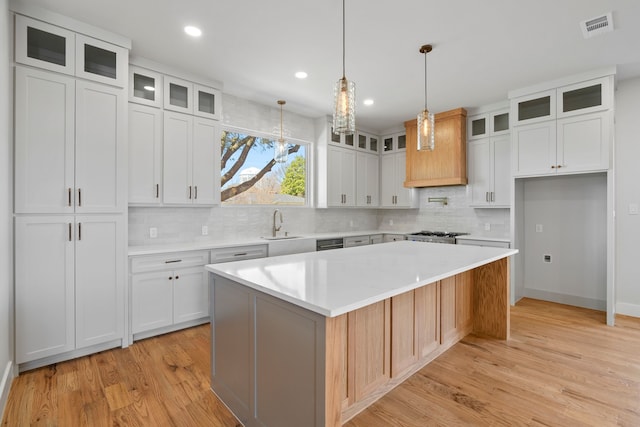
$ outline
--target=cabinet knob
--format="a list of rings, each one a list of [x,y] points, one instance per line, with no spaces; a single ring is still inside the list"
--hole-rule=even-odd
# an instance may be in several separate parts
[[[179,276],[175,276],[176,281],[178,278],[179,280]]]
[[[168,277],[168,280],[172,280],[174,278],[172,277]]]
[[[554,169],[557,167],[554,165],[552,165],[551,168]]]
[[[557,165],[557,168],[562,168],[562,165]]]

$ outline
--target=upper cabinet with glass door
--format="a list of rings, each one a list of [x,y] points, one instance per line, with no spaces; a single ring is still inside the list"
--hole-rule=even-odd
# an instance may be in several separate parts
[[[509,110],[507,108],[496,111],[473,115],[468,118],[467,133],[468,131],[467,139],[468,141],[491,136],[497,136],[509,133]]]
[[[366,151],[373,154],[378,154],[380,150],[380,137],[376,136],[363,132],[357,131],[356,135],[356,139],[357,143],[356,146],[357,149]]]
[[[163,103],[163,96],[162,74],[143,68],[131,65],[130,70],[129,95],[129,101],[136,103],[161,108]]]
[[[406,151],[406,132],[401,132],[399,133],[393,134],[382,137],[382,154],[391,153],[399,151]]]
[[[356,142],[355,144],[356,139],[354,134],[347,135],[343,134],[336,133],[333,131],[333,127],[331,127],[331,136],[330,140],[332,144],[336,144],[348,148],[356,148]]]
[[[606,110],[612,108],[610,95],[611,87],[611,78],[604,77],[562,87],[557,90],[557,117],[560,118]]]
[[[164,109],[191,114],[198,116],[217,120],[221,120],[221,92],[216,89],[204,86],[185,80],[180,79],[170,76],[164,76]]]
[[[107,84],[119,87],[125,87],[127,81],[128,49],[123,47],[96,39],[50,24],[17,14],[15,20],[16,49],[15,54],[16,62]]]

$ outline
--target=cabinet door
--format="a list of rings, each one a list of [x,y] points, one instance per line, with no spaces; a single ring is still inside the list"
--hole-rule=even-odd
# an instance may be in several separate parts
[[[417,341],[416,343],[418,360],[427,357],[439,348],[440,344],[440,283],[437,282],[421,287],[415,290],[415,319],[417,331]]]
[[[170,76],[164,76],[163,93],[164,102],[163,105],[165,110],[170,110],[183,113],[193,114],[193,83]]]
[[[203,266],[187,269],[174,270],[173,291],[173,323],[177,324],[185,321],[203,318],[209,316],[208,296],[209,292],[207,271],[206,271]]]
[[[486,206],[490,204],[490,194],[492,190],[491,183],[492,178],[491,161],[491,143],[489,138],[472,140],[468,145],[468,162],[469,182],[471,189],[471,206]]]
[[[132,333],[139,333],[171,325],[173,321],[173,271],[161,271],[149,273],[131,275],[131,291],[132,299],[131,303],[132,321]]]
[[[387,154],[389,155],[382,155],[380,161],[381,176],[380,179],[380,207],[394,207],[396,197],[395,190],[397,186],[396,179],[396,162],[395,155]]]
[[[155,108],[129,103],[129,109],[128,168],[129,172],[128,177],[129,188],[128,195],[129,203],[160,204],[160,187],[162,164],[162,110]]]
[[[164,111],[163,171],[163,201],[167,204],[190,204],[192,199],[193,191],[191,180],[192,174],[191,148],[193,137],[193,117],[187,115],[168,112]]]
[[[126,87],[128,76],[127,72],[128,68],[128,49],[108,43],[76,33],[76,76],[105,84],[112,85],[122,88]]]
[[[391,303],[388,299],[348,313],[348,365],[350,370],[348,374],[348,383],[352,384],[354,401],[359,401],[366,397],[388,381],[390,377],[390,317]]]
[[[356,155],[356,171],[357,175],[356,182],[356,186],[357,206],[370,207],[377,207],[379,203],[378,199],[379,175],[379,156],[358,152]]]
[[[511,202],[511,142],[509,136],[505,136],[491,139],[492,151],[492,168],[493,174],[492,181],[493,193],[490,198],[493,206],[500,207],[509,207]]]
[[[55,217],[16,217],[15,222],[15,304],[16,360],[18,364],[73,350],[75,346],[74,291],[74,234],[72,216],[57,216]]]
[[[39,21],[20,15],[16,15],[15,22],[15,58],[16,62],[45,69],[70,75],[74,75],[75,69],[75,34],[65,29]]]
[[[609,142],[611,138],[609,128],[610,112],[602,112],[576,116],[557,120],[557,173],[569,173],[583,171],[607,170],[609,166]]]
[[[406,370],[410,368],[415,364],[419,357],[418,338],[418,330],[415,294],[413,290],[391,298],[391,308],[393,315],[391,326],[391,377],[396,378],[404,374]]]
[[[162,74],[153,71],[131,65],[129,69],[130,76],[129,81],[129,102],[132,102],[155,107],[162,107],[163,100],[162,93],[163,95]]]
[[[194,117],[192,160],[193,168],[192,167],[193,203],[204,205],[208,205],[219,203],[219,195],[220,176],[215,173],[216,169],[216,165],[219,165],[219,147],[220,135],[215,121]]]
[[[125,237],[124,219],[120,214],[111,216],[76,216],[75,266],[76,282],[76,347],[80,348],[124,338],[124,303],[126,246]]]
[[[468,117],[467,133],[467,140],[470,141],[474,139],[483,138],[490,135],[490,116],[487,114],[481,114]]]
[[[542,175],[554,174],[556,169],[556,121],[550,121],[523,126],[513,127],[512,132],[514,140],[514,151],[512,156],[513,164],[513,176]]]
[[[16,66],[15,74],[15,213],[72,213],[74,209],[74,140],[75,82],[72,78],[49,72]]]
[[[111,213],[122,212],[126,209],[127,167],[126,113],[127,109],[126,97],[123,90],[99,84],[77,80],[76,85],[76,126],[75,167],[76,213]]]
[[[611,93],[610,95],[612,76],[605,77],[575,84],[563,87],[557,90],[557,99],[558,109],[557,114],[558,118],[568,117],[583,114],[606,110],[611,108],[610,102],[611,98]]]
[[[221,120],[221,92],[216,89],[195,84],[193,88],[195,105],[194,110],[194,115],[206,118],[217,120]]]
[[[343,207],[346,206],[355,206],[355,186],[356,164],[354,151],[333,147],[328,147],[328,202],[329,206]]]
[[[473,316],[473,284],[472,272],[468,271],[442,280],[440,284],[441,306],[441,345],[450,345],[458,341],[471,332]]]
[[[402,152],[395,155],[396,173],[395,181],[397,186],[396,193],[397,194],[396,203],[397,207],[404,207],[406,208],[414,206],[414,190],[409,188],[404,187],[404,183],[406,176],[406,154]]]
[[[516,125],[520,125],[529,124],[551,120],[556,118],[556,89],[547,91],[536,93],[516,98],[512,100],[511,109],[512,116]]]

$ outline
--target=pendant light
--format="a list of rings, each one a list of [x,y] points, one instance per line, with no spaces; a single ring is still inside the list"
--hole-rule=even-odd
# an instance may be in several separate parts
[[[342,25],[343,44],[342,49],[343,77],[337,81],[334,91],[334,103],[333,126],[333,132],[341,134],[350,135],[355,134],[355,83],[346,79],[345,74],[345,0],[342,0],[342,16],[343,20]]]
[[[432,151],[435,146],[435,122],[434,115],[428,111],[427,106],[427,53],[432,52],[432,45],[422,45],[419,51],[424,54],[425,64],[425,82],[424,86],[425,92],[425,99],[424,110],[419,113],[417,117],[417,150],[425,150]]]
[[[283,106],[287,102],[283,100],[278,100],[277,102],[280,106],[280,137],[277,142],[275,147],[274,156],[274,161],[277,163],[286,163],[288,158],[288,145],[283,137]]]

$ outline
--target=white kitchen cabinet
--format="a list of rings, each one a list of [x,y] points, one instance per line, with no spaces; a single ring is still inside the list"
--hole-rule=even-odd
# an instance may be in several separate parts
[[[504,135],[509,133],[509,113],[508,108],[495,111],[472,115],[468,117],[467,132],[468,132],[467,141],[492,136]]]
[[[379,156],[376,154],[371,154],[363,152],[356,152],[356,196],[357,198],[356,205],[360,207],[378,207],[379,203]]]
[[[128,194],[129,204],[135,204],[157,205],[161,203],[162,158],[163,124],[162,118],[163,114],[161,109],[130,103],[129,107],[128,170],[129,168],[128,181],[129,190]]]
[[[344,237],[343,242],[343,247],[346,248],[361,246],[370,245],[371,243],[370,236],[368,235],[364,235],[362,236],[354,236]]]
[[[75,75],[75,33],[66,29],[21,15],[15,14],[15,59],[17,63],[24,64],[70,75]]]
[[[393,134],[387,135],[382,137],[382,153],[388,153],[406,150],[406,132],[400,132]]]
[[[217,126],[217,122],[202,118],[178,113],[164,112],[163,169],[163,200],[165,204],[191,204],[208,205],[215,204],[219,197],[218,191],[219,179],[215,176],[216,150],[220,136]]]
[[[87,213],[92,212],[109,213],[122,212],[126,205],[126,120],[125,116],[126,103],[122,89],[69,78],[45,71],[20,67],[16,67],[15,157],[16,161],[15,194],[15,213]]]
[[[573,83],[559,85],[554,88],[539,92],[527,94],[527,89],[516,91],[518,96],[511,95],[511,114],[516,114],[515,126],[512,130],[513,157],[512,155],[514,177],[566,174],[609,170],[612,135],[611,129],[613,102],[613,75],[606,75],[595,78],[576,78]]]
[[[75,121],[75,79],[51,72],[16,66],[15,75],[15,213],[73,213],[75,208],[74,173]]]
[[[126,115],[127,107],[126,96],[123,90],[99,84],[77,80],[76,85],[76,122],[75,167],[76,213],[107,213],[124,212],[127,204],[126,192],[127,186],[127,162]]]
[[[193,114],[193,83],[188,81],[171,76],[164,76],[163,83],[163,97],[164,101],[163,105],[165,110],[169,110],[189,114]]]
[[[127,81],[128,49],[47,23],[17,14],[15,31],[16,37],[15,42],[16,62],[48,70],[62,73],[119,87],[125,87]]]
[[[611,137],[610,124],[612,114],[608,111],[582,115],[578,115],[548,122],[543,122],[514,128],[513,150],[514,176],[550,175],[607,170],[609,166],[609,149]]]
[[[372,153],[378,154],[380,150],[379,137],[361,131],[357,131],[356,136],[356,148],[360,150],[366,151]]]
[[[221,120],[221,91],[214,88],[208,87],[202,85],[194,84],[194,115],[206,118],[217,120]]]
[[[96,81],[100,83],[117,86],[121,88],[126,87],[128,79],[128,49],[80,34],[76,34],[76,66],[75,75],[78,77]]]
[[[161,108],[163,104],[163,91],[162,74],[145,68],[130,65],[129,70],[129,102],[135,103]]]
[[[356,202],[355,198],[356,192],[356,160],[355,151],[332,146],[328,148],[328,171],[327,175],[328,185],[328,206],[335,207],[342,207],[355,206]]]
[[[370,243],[373,244],[380,244],[384,242],[384,235],[382,234],[377,234],[373,235],[370,235]]]
[[[150,336],[190,326],[207,321],[209,313],[208,298],[208,276],[204,267],[209,261],[209,251],[188,251],[136,257],[131,258],[131,331],[136,339]]]
[[[511,172],[510,163],[511,159],[510,152],[511,141],[509,136],[481,138],[470,141],[468,145],[468,171],[471,199],[470,207],[495,207],[508,208],[510,204],[510,186]]]
[[[406,161],[405,152],[390,154],[385,154],[381,156],[380,201],[380,207],[385,208],[410,208],[417,207],[417,199],[414,189],[405,188],[403,184],[406,176]]]
[[[398,241],[402,241],[406,240],[406,236],[403,234],[391,234],[385,233],[383,236],[383,243]]]
[[[123,217],[119,215],[108,216],[63,215],[59,216],[20,216],[15,219],[16,247],[15,273],[16,279],[16,363],[25,363],[93,345],[122,340],[124,332],[124,242],[125,230]],[[39,268],[33,267],[35,261]]]

